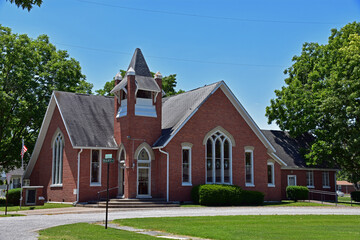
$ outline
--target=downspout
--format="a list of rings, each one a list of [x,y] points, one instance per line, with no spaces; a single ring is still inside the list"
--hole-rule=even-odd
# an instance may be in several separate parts
[[[83,150],[82,147],[78,153],[78,159],[77,168],[78,166],[77,173],[77,189],[76,193],[77,195],[75,204],[77,204],[79,201],[79,193],[80,177],[80,154],[81,154]]]
[[[169,202],[169,153],[164,151],[160,148],[159,149],[159,150],[161,153],[166,154],[167,158],[167,179],[166,194],[167,202]]]

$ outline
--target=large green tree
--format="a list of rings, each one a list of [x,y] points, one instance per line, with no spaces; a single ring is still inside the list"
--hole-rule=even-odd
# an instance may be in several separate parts
[[[36,5],[40,7],[43,1],[44,0],[7,0],[11,2],[11,3],[15,3],[18,7],[22,7],[23,9],[27,9],[29,11],[34,7],[32,6]]]
[[[276,98],[271,100],[271,104],[266,109],[266,115],[270,123],[275,121],[282,130],[288,130],[291,135],[298,136],[304,133],[311,133],[316,138],[306,156],[310,164],[318,164],[324,162],[340,168],[350,182],[354,183],[359,189],[360,173],[360,23],[355,22],[346,25],[339,30],[333,28],[327,44],[322,45],[315,43],[304,43],[300,56],[293,56],[293,65],[284,72],[289,76],[285,79],[286,86],[279,90],[275,90]]]
[[[183,90],[176,91],[175,89],[177,84],[176,78],[176,74],[172,74],[168,76],[163,76],[162,81],[162,87],[164,91],[167,94],[164,96],[169,96],[177,94],[184,92]],[[114,88],[115,81],[114,79],[111,81],[109,81],[105,83],[104,88],[94,91],[99,95],[111,96],[109,95],[111,95],[110,91]],[[126,73],[126,71],[124,70],[120,70],[122,77],[124,77]],[[151,73],[153,76],[153,78],[155,74],[152,71]]]
[[[21,35],[12,33],[10,28],[4,27],[0,25],[0,164],[5,168],[12,168],[20,165],[20,161],[21,139],[24,138],[26,145],[31,153],[45,114],[52,92],[56,90],[85,93],[91,93],[92,85],[85,81],[85,77],[81,72],[81,68],[79,62],[69,56],[68,52],[61,50],[57,50],[55,46],[50,43],[49,39],[46,35],[42,35],[35,39],[30,38],[24,34]],[[29,160],[29,154],[25,154],[25,160]]]

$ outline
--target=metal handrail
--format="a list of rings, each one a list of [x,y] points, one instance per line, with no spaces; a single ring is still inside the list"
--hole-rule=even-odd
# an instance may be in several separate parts
[[[100,193],[105,192],[108,190],[106,189],[104,190],[102,190],[98,192],[97,191],[98,201],[100,201]],[[109,188],[109,191],[116,189],[120,188],[119,187],[118,185],[117,187]]]
[[[327,195],[336,196],[336,200],[335,202],[337,207],[338,201],[338,200],[336,192],[332,192],[328,191],[317,190],[309,189],[309,193],[321,194],[320,195],[322,204],[324,201],[324,195]],[[310,200],[310,195],[312,194],[309,194],[309,202]]]

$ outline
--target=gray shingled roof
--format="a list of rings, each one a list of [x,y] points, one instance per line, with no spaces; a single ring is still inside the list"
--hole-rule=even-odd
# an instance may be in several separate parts
[[[310,147],[310,143],[315,139],[309,134],[297,138],[293,138],[286,132],[278,130],[262,130],[263,133],[273,146],[276,150],[276,155],[287,164],[287,167],[302,168],[310,167],[312,168],[321,166],[310,166],[306,165],[306,162],[303,156],[304,150]]]
[[[133,68],[135,72],[135,81],[137,85],[138,89],[156,92],[160,92],[161,90],[152,76],[144,57],[140,49],[138,47],[135,51],[128,68],[127,71],[131,68]],[[127,85],[127,75],[126,75],[121,82],[116,85],[111,91],[111,93],[114,93],[120,90]]]
[[[171,136],[191,114],[208,98],[211,92],[219,86],[222,82],[218,82],[213,84],[198,88],[175,96],[167,97],[162,99],[162,135],[156,142],[152,147],[157,147],[162,146],[168,141]]]
[[[113,148],[118,146],[113,136],[114,122],[113,123],[114,111],[114,99],[110,97],[99,96],[73,93],[56,91],[55,96],[67,127],[74,147],[100,147]]]

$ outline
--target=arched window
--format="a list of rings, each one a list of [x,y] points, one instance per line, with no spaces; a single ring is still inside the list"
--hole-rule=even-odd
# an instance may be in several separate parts
[[[140,151],[137,158],[137,174],[138,180],[137,178],[138,186],[137,195],[140,196],[149,196],[151,191],[150,189],[151,183],[151,160],[148,151],[144,148],[140,150]]]
[[[59,132],[53,142],[53,146],[52,148],[53,152],[52,157],[52,185],[61,185],[62,183],[63,160],[63,149],[64,145],[63,138],[62,134]]]
[[[232,170],[232,161],[231,142],[229,138],[221,132],[218,131],[211,135],[208,139],[206,143],[206,183],[231,183],[232,181],[231,168]]]

